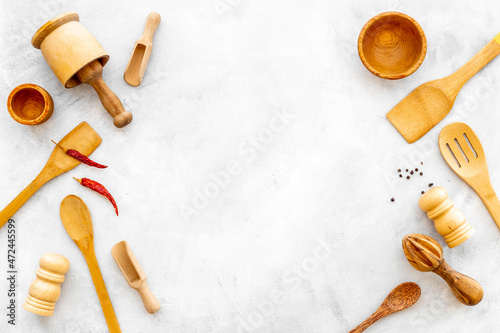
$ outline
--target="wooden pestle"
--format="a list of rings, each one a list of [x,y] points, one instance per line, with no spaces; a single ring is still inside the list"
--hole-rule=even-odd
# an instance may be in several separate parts
[[[56,302],[61,294],[60,284],[65,280],[65,275],[71,265],[68,259],[61,255],[53,253],[45,253],[41,258],[39,262],[40,267],[36,271],[36,278],[31,284],[28,292],[29,294],[23,305],[24,309],[33,313],[44,316],[52,316],[54,311]]]
[[[402,245],[405,255],[410,264],[416,269],[423,272],[427,272],[432,271],[444,279],[457,299],[462,303],[466,305],[471,306],[478,304],[483,298],[483,290],[480,284],[475,280],[454,270],[444,261],[442,249],[438,242],[432,238],[428,236],[420,234],[410,234],[403,237]]]
[[[427,212],[428,218],[434,220],[434,224],[436,229],[444,238],[447,243],[448,247],[452,248],[461,244],[473,235],[475,231],[470,224],[466,221],[465,217],[461,211],[454,207],[453,201],[447,197],[448,195],[445,189],[441,187],[434,187],[421,196],[418,203],[420,208],[426,212]]]
[[[78,71],[76,75],[81,82],[86,83],[92,86],[98,95],[104,107],[113,118],[113,122],[116,127],[121,128],[125,126],[131,122],[133,117],[131,113],[125,110],[121,102],[118,98],[102,79],[102,74],[103,68],[101,64],[98,60],[94,60]]]

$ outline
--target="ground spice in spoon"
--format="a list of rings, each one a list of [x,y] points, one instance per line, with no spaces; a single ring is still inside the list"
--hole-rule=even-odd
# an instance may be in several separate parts
[[[98,168],[107,168],[107,166],[95,162],[86,156],[77,151],[73,149],[68,149],[64,147],[63,147],[57,143],[55,141],[51,140],[54,144],[60,148],[69,156],[87,165]]]
[[[101,184],[93,180],[86,178],[79,179],[72,177],[76,180],[83,186],[87,187],[92,190],[106,197],[112,204],[115,210],[117,217],[118,215],[118,209],[116,203],[114,199],[107,189]]]

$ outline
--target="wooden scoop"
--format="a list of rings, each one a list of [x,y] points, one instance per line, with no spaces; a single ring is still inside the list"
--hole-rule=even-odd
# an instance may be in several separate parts
[[[420,296],[421,290],[418,284],[411,282],[406,282],[399,285],[391,291],[377,310],[373,314],[351,331],[348,333],[361,333],[378,320],[390,314],[406,309],[416,303]]]
[[[140,39],[136,41],[132,54],[124,73],[124,80],[129,84],[133,86],[139,86],[143,77],[151,55],[153,47],[152,44],[153,37],[160,22],[161,18],[159,14],[152,11],[147,17],[145,29]]]
[[[80,162],[64,153],[59,147],[55,147],[46,164],[42,170],[34,180],[8,205],[0,213],[0,228],[4,225],[25,202],[44,184],[57,176],[75,168]],[[82,122],[63,138],[59,143],[59,145],[72,148],[87,156],[89,156],[100,144],[102,140],[98,134],[86,122]]]
[[[474,132],[468,125],[459,122],[455,122],[444,127],[441,131],[439,137],[439,147],[443,157],[452,170],[470,186],[479,195],[499,229],[500,229],[500,202],[492,186],[489,175],[484,151],[478,138]]]
[[[414,90],[391,110],[387,113],[387,117],[405,139],[409,143],[413,143],[423,136],[445,117],[449,113],[460,90],[466,82],[500,53],[500,34],[499,34],[484,47],[464,65],[454,73],[444,78],[428,82],[421,85]]]
[[[73,195],[69,195],[62,200],[60,207],[60,213],[62,222],[67,232],[80,249],[85,258],[106,320],[108,328],[111,333],[117,332],[121,332],[120,327],[99,268],[94,249],[93,228],[90,213],[85,203],[78,197]]]
[[[135,288],[140,295],[147,311],[152,314],[161,309],[161,305],[157,298],[152,293],[148,287],[146,280],[147,279],[146,275],[135,257],[126,241],[122,241],[113,246],[111,251],[112,255],[128,283],[130,287]]]

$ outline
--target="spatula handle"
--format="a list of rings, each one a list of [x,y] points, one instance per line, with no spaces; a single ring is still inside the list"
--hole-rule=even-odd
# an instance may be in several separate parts
[[[4,225],[27,200],[42,186],[52,178],[46,170],[45,168],[19,195],[0,212],[0,228]]]
[[[486,192],[489,194],[480,194],[480,196],[482,200],[493,219],[499,229],[500,229],[500,201],[497,196],[493,189],[491,187],[490,191]]]
[[[144,305],[147,311],[151,314],[156,312],[161,309],[161,305],[157,298],[155,297],[148,287],[148,286],[145,280],[137,290],[140,295]]]
[[[142,42],[152,43],[153,38],[156,31],[159,25],[161,20],[161,16],[157,13],[156,12],[152,12],[148,14],[146,23],[144,31],[142,36],[140,40],[144,41]]]
[[[464,84],[480,70],[496,57],[496,56],[500,54],[500,33],[485,46],[465,64],[448,78],[450,80],[448,89],[450,94],[456,96]]]
[[[117,333],[121,332],[121,330],[116,316],[108,293],[96,258],[93,245],[93,239],[89,238],[89,243],[83,246],[77,242],[77,244],[83,253],[85,258],[100,302],[106,321],[110,333]]]

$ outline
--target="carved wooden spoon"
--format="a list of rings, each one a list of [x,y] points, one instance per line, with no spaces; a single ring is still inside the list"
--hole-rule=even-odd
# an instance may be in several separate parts
[[[348,333],[357,333],[362,332],[378,320],[388,315],[405,309],[413,305],[420,298],[421,290],[418,284],[411,282],[406,282],[399,285],[392,290],[377,310],[373,314],[351,331]]]

